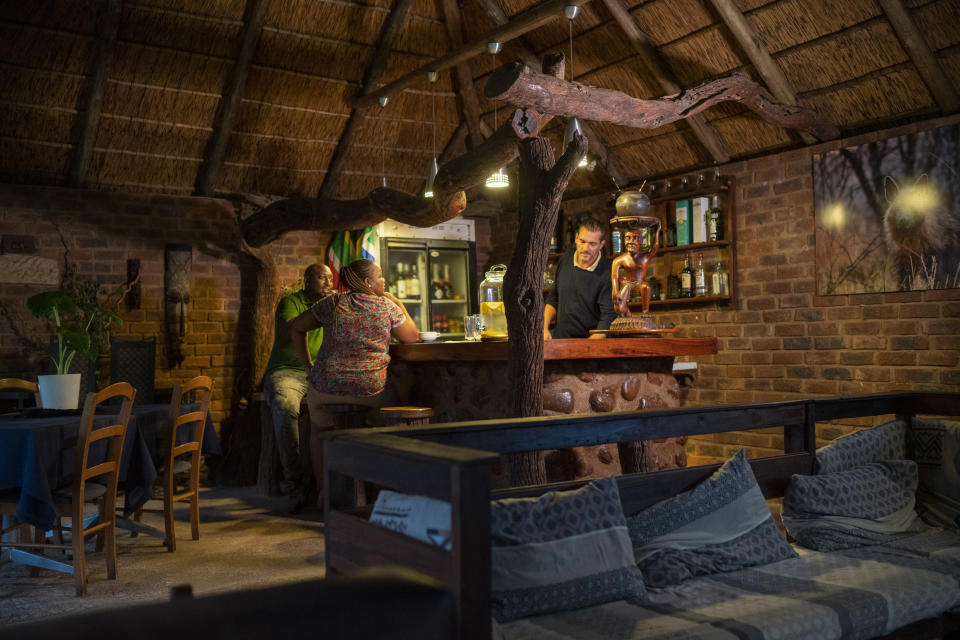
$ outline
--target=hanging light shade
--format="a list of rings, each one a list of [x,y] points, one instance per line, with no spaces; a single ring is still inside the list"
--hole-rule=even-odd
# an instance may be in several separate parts
[[[426,187],[423,197],[430,198],[434,197],[433,189],[435,180],[438,173],[438,165],[437,158],[433,156]]]
[[[506,187],[510,184],[508,175],[505,172],[503,168],[499,168],[496,172],[490,175],[486,180],[486,186],[489,188],[502,188]]]

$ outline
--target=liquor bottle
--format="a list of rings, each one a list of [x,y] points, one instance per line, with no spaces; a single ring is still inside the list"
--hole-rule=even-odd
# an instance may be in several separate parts
[[[708,289],[705,269],[703,263],[703,256],[702,252],[698,252],[697,261],[694,272],[694,296],[699,297],[708,295]]]
[[[559,250],[557,229],[555,224],[552,234],[550,238],[549,247],[548,251],[552,254],[557,253]]]
[[[724,267],[723,262],[716,262],[712,273],[713,295],[727,297],[730,295],[729,282],[729,274]]]
[[[680,298],[680,278],[675,272],[668,275],[667,298]]]
[[[680,298],[693,297],[693,273],[690,264],[690,254],[686,253],[684,260],[684,264],[680,276]]]
[[[404,263],[397,263],[397,296],[399,299],[403,299],[407,298],[407,289],[406,266]]]
[[[443,299],[444,293],[443,284],[440,277],[440,264],[432,264],[433,272],[431,284],[432,294],[433,299]]]
[[[611,232],[611,250],[613,255],[619,255],[622,251],[622,237],[621,230],[615,227]]]
[[[566,224],[566,228],[564,242],[564,250],[568,249],[574,246],[575,242],[575,237],[576,231],[572,220],[568,220]]]
[[[416,262],[410,264],[409,276],[407,282],[407,293],[409,298],[415,299],[419,300],[421,293],[419,274]]]
[[[723,239],[723,230],[721,224],[721,212],[719,205],[718,196],[714,195],[712,199],[712,205],[710,209],[707,213],[707,240],[711,242],[719,241]]]
[[[457,297],[455,294],[453,285],[450,279],[449,264],[443,264],[443,270],[444,276],[442,285],[444,292],[444,298],[449,299],[456,299]]]

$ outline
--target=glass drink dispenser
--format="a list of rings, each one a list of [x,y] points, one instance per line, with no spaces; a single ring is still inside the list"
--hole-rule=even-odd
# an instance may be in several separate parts
[[[485,274],[485,278],[479,288],[479,296],[480,310],[483,326],[481,337],[485,339],[503,339],[507,337],[507,323],[503,298],[503,279],[507,269],[505,265],[499,264],[490,268]]]

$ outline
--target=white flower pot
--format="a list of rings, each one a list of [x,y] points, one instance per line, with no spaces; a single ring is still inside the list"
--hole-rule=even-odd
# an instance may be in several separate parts
[[[38,380],[43,408],[48,409],[54,409],[69,410],[78,408],[81,374],[50,375],[39,375]]]

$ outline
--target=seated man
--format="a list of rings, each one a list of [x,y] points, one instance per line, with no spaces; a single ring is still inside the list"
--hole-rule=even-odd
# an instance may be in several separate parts
[[[274,343],[264,380],[264,398],[271,411],[284,478],[281,484],[281,492],[290,497],[289,509],[293,513],[298,513],[307,503],[312,483],[304,476],[309,472],[301,462],[299,435],[300,404],[307,391],[306,371],[300,362],[291,342],[289,323],[324,297],[332,293],[333,276],[329,267],[319,264],[311,264],[304,272],[304,287],[281,298],[276,311]],[[322,328],[308,333],[308,355],[312,360],[322,343]]]
[[[611,271],[611,261],[601,254],[605,244],[603,227],[600,222],[588,218],[581,222],[576,236],[575,247],[570,249],[560,258],[554,283],[545,300],[544,315],[544,339],[559,338],[604,338],[603,334],[588,334],[591,329],[605,330],[609,328],[616,316],[612,302]],[[556,326],[551,333],[550,325],[556,319]]]

